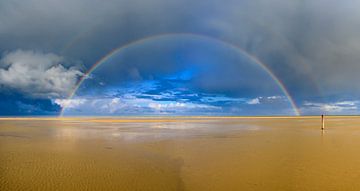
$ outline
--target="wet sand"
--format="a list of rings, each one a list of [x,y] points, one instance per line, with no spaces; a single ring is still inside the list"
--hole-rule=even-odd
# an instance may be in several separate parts
[[[182,117],[184,118],[64,118],[6,118],[0,119],[0,190],[167,190],[207,190],[356,190],[360,190],[360,117],[326,117],[326,131],[321,131],[320,117],[250,118]]]

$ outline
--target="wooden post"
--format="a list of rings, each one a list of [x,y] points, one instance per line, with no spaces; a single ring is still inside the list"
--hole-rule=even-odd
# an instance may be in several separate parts
[[[321,129],[324,130],[325,126],[325,122],[324,115],[321,115],[322,125]]]

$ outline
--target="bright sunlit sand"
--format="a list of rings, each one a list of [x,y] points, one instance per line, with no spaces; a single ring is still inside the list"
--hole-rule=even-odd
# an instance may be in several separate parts
[[[122,118],[4,118],[0,120],[0,190],[173,190],[275,190],[360,190],[360,152],[360,117],[342,117],[327,117],[325,130],[321,131],[321,117],[180,117],[152,118],[148,117]]]

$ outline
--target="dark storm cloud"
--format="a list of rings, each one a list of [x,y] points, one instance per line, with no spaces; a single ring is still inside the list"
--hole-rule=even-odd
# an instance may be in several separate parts
[[[161,0],[112,0],[108,1],[92,0],[0,0],[0,52],[22,50],[50,52],[69,59],[82,60],[84,64],[88,68],[111,50],[121,45],[143,37],[164,33],[172,33],[185,32],[203,34],[218,38],[236,45],[255,55],[269,67],[284,83],[299,104],[315,99],[331,97],[335,97],[331,102],[336,102],[339,98],[352,100],[360,97],[360,88],[353,83],[360,80],[360,25],[359,0],[346,0],[342,1],[330,0],[257,0],[195,1],[185,0],[181,1]],[[136,68],[129,71],[129,75],[140,77],[145,71],[135,71]]]
[[[106,51],[132,39],[136,39],[142,36],[166,32],[186,31],[187,29],[191,28],[190,23],[196,22],[196,15],[200,14],[201,9],[196,11],[191,11],[193,5],[198,3],[188,3],[192,1],[175,1],[153,0],[149,1],[137,0],[124,0],[110,1],[92,0],[88,1],[80,0],[49,1],[39,0],[11,0],[11,1],[0,1],[0,31],[2,43],[2,49],[17,48],[32,49],[30,48],[45,49],[49,51],[63,51],[64,46],[70,46],[67,53],[72,51],[77,48],[76,53],[73,53],[74,56],[87,57],[93,52]],[[75,45],[68,45],[71,41],[75,41]]]
[[[0,5],[0,34],[2,50],[22,48],[29,49],[45,49],[51,52],[60,53],[64,47],[69,48],[64,53],[80,58],[91,63],[110,50],[123,43],[149,35],[168,32],[190,32],[207,34],[218,37],[243,47],[259,57],[274,70],[293,92],[307,95],[309,90],[316,90],[315,83],[319,85],[322,93],[336,93],[355,90],[350,81],[358,80],[360,53],[360,27],[359,23],[360,15],[357,9],[360,5],[360,1],[348,0],[343,1],[327,0],[297,0],[293,1],[279,0],[268,1],[264,0],[222,1],[207,1],[202,3],[191,1],[140,0],[104,1],[92,0],[88,1],[78,0],[53,1],[35,0],[15,0],[7,1],[1,0]],[[74,40],[74,44],[66,44]],[[358,93],[360,88],[355,88]]]
[[[213,21],[213,28],[217,28],[222,35],[224,39],[238,43],[257,56],[267,64],[285,83],[295,97],[297,95],[305,97],[328,96],[332,94],[347,94],[349,93],[358,95],[360,88],[353,86],[351,82],[359,80],[360,64],[359,65],[360,53],[360,47],[358,42],[360,42],[360,24],[359,26],[360,14],[358,10],[360,1],[344,0],[346,1],[324,0],[300,0],[296,1],[276,0],[269,1],[263,0],[249,1],[245,7],[240,8],[236,6],[222,16]],[[315,89],[318,85],[319,90]]]

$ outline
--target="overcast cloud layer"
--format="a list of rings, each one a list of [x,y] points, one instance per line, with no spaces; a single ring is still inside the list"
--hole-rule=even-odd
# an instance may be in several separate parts
[[[195,33],[209,36],[229,42],[244,49],[257,57],[268,66],[285,85],[303,112],[308,113],[332,112],[341,113],[338,107],[322,107],[326,105],[332,105],[346,101],[357,102],[360,98],[360,88],[357,84],[360,79],[360,23],[359,0],[346,0],[342,1],[330,0],[254,0],[196,1],[184,0],[180,1],[164,0],[112,0],[108,1],[92,0],[0,0],[0,48],[1,56],[0,83],[3,89],[10,89],[35,98],[47,98],[64,97],[71,89],[82,74],[81,70],[71,67],[79,64],[71,62],[64,65],[65,60],[80,60],[86,68],[90,68],[95,62],[113,49],[128,42],[148,36],[165,33]],[[356,105],[349,107],[352,113],[358,112]]]

